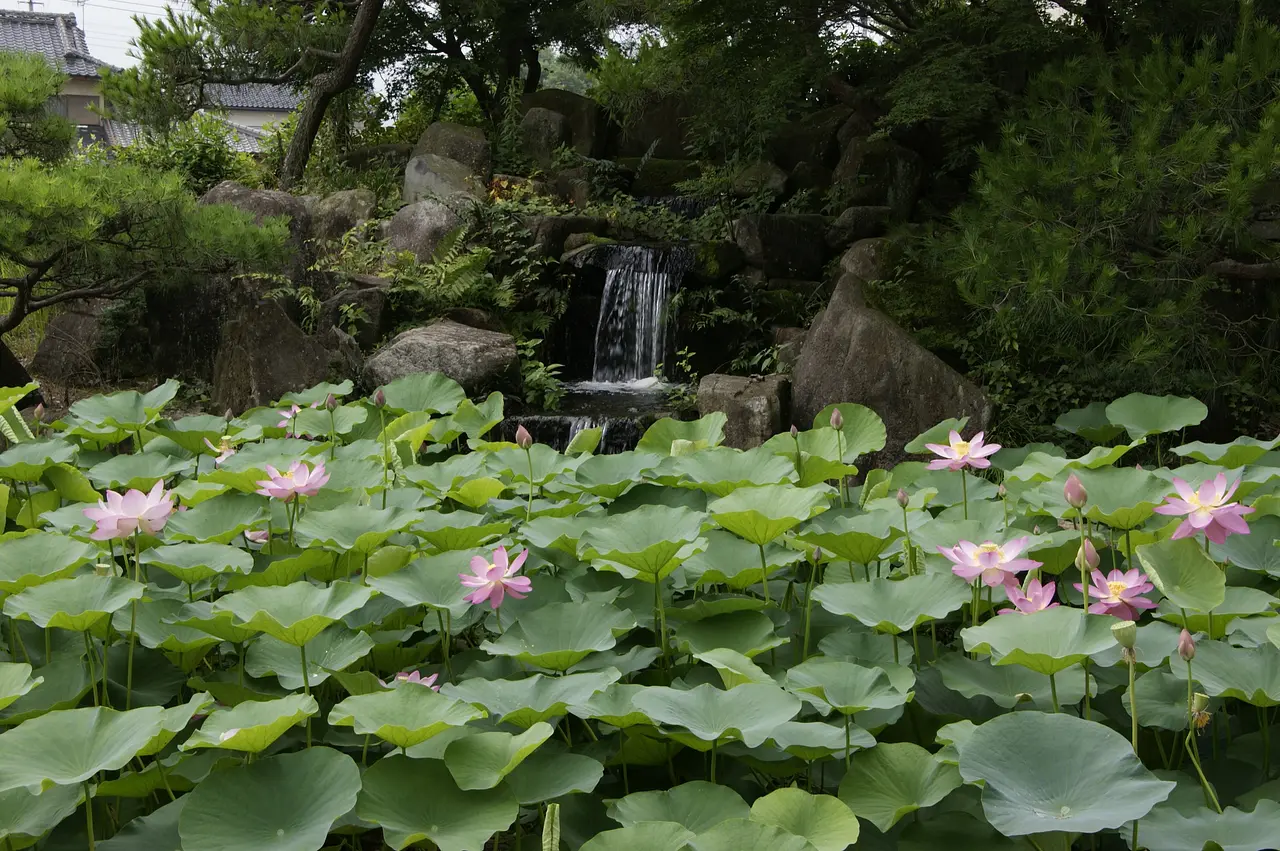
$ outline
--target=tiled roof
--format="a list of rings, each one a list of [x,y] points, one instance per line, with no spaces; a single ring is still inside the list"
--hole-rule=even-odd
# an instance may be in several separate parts
[[[206,85],[204,92],[206,99],[211,104],[231,109],[291,111],[299,105],[302,98],[288,86],[263,84],[247,84],[236,86],[217,84]]]
[[[77,26],[74,14],[63,14],[0,10],[0,51],[42,54],[55,66],[72,76],[98,77],[100,68],[112,68],[109,64],[95,59],[90,55],[84,32]]]
[[[263,142],[268,136],[261,131],[229,121],[215,115],[227,128],[227,143],[232,150],[243,153],[257,154],[263,150]],[[126,147],[134,144],[142,138],[143,133],[139,125],[112,120],[104,120],[101,134],[92,134],[95,138],[85,141],[102,141],[110,147]],[[82,137],[91,132],[86,128],[80,128]]]

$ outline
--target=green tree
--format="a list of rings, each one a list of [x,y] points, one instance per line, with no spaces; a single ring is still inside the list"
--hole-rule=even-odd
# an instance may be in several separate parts
[[[66,121],[39,114],[38,108],[59,92],[63,78],[55,73],[37,73],[29,58],[0,57],[0,177],[0,335],[13,330],[31,313],[78,299],[120,297],[142,284],[182,284],[195,274],[269,269],[281,259],[286,230],[283,223],[271,222],[259,228],[248,214],[230,207],[198,204],[178,173],[157,172],[135,164],[115,162],[102,155],[73,155],[70,143],[76,134]]]

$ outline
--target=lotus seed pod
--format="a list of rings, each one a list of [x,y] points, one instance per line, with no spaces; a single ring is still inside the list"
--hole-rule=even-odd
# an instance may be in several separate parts
[[[1130,650],[1134,648],[1136,644],[1137,632],[1137,626],[1135,621],[1124,621],[1112,625],[1111,630],[1118,643],[1124,648]]]
[[[1192,711],[1197,714],[1202,713],[1206,711],[1210,700],[1209,696],[1203,693],[1196,692],[1193,696],[1192,707]]]

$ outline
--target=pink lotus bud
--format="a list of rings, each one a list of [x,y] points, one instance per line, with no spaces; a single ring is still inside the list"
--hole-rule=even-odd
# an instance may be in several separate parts
[[[1038,535],[1042,533],[1038,524],[1033,526],[1033,534]]]
[[[224,419],[229,422],[234,418],[234,414],[231,409],[227,409],[224,414]]]
[[[1184,628],[1180,634],[1177,645],[1177,651],[1180,658],[1189,663],[1194,657],[1196,650],[1196,643],[1193,637],[1188,630]]]
[[[997,492],[999,499],[1004,499],[1007,497],[1008,493],[1006,486],[1002,483],[998,488]]]
[[[372,400],[375,407],[380,409],[386,406],[386,399],[385,394],[382,388],[378,388],[372,396]]]
[[[813,561],[816,563],[821,561],[823,554],[823,550],[819,547],[815,547],[813,554]]]
[[[907,508],[909,503],[909,497],[905,489],[899,488],[896,495],[896,499],[901,508]]]
[[[1100,565],[1100,557],[1090,538],[1085,538],[1077,553],[1075,560],[1075,564],[1078,569],[1085,570],[1096,570]]]
[[[43,403],[38,403],[35,408],[33,413],[35,422],[43,422],[45,411]]]
[[[799,432],[797,427],[793,424],[790,428],[790,434],[793,439],[798,437]]]
[[[843,428],[844,422],[843,416],[838,408],[834,408],[831,414],[830,421],[832,429],[840,430]]]
[[[516,430],[515,439],[516,444],[522,449],[528,450],[532,445],[533,441],[532,437],[529,432],[523,425],[519,425]]]
[[[1082,509],[1087,502],[1088,497],[1086,489],[1076,474],[1072,473],[1069,476],[1064,487],[1064,496],[1068,504],[1077,509]]]
[[[326,396],[324,403],[324,407],[331,412],[335,411],[338,406],[337,398],[331,393]]]

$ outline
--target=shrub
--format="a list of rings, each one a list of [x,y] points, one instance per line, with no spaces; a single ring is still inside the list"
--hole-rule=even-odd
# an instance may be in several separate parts
[[[250,155],[233,151],[229,142],[230,128],[215,116],[207,114],[196,114],[186,121],[177,124],[166,134],[149,133],[136,144],[117,152],[118,158],[154,170],[176,172],[181,176],[184,186],[199,196],[223,180],[235,180],[250,186],[262,186],[262,173]]]

